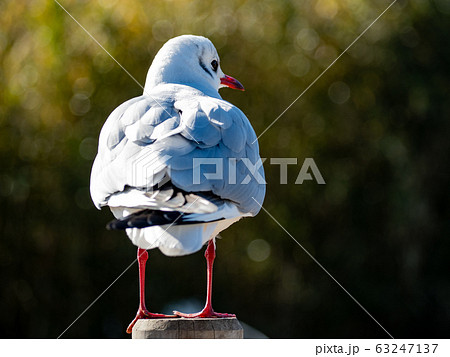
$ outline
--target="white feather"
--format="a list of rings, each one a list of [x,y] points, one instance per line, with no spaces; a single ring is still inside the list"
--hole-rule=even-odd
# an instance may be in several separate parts
[[[146,249],[159,247],[166,255],[178,255],[189,254],[201,248],[204,243],[244,216],[252,216],[258,213],[260,207],[254,200],[262,204],[266,187],[252,177],[246,185],[238,185],[248,174],[240,159],[245,157],[259,160],[259,150],[254,131],[245,115],[236,107],[220,98],[218,90],[222,85],[220,79],[224,75],[219,66],[215,72],[210,66],[212,59],[220,60],[212,43],[204,37],[186,35],[174,38],[166,43],[157,54],[148,72],[143,96],[132,99],[118,107],[110,116],[101,131],[98,154],[94,162],[91,175],[91,195],[96,207],[109,206],[116,218],[123,218],[144,209],[164,209],[143,191],[169,178],[173,184],[188,192],[211,191],[224,200],[218,207],[217,212],[186,214],[182,219],[200,223],[181,225],[154,226],[141,229],[133,228],[127,229],[127,233],[134,244]],[[192,184],[195,157],[215,157],[224,159],[224,170],[229,173],[228,158],[234,158],[238,161],[236,185],[228,184],[226,174],[222,182],[203,178],[199,184]],[[259,170],[260,176],[265,177],[262,165]]]

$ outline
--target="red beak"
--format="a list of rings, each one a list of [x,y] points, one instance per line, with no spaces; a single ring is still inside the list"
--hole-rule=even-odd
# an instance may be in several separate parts
[[[220,78],[221,84],[222,84],[233,89],[236,89],[244,91],[245,90],[242,84],[236,79],[230,76],[226,75],[224,77]]]

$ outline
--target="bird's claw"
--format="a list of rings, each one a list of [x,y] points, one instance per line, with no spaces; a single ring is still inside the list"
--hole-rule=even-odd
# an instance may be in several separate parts
[[[206,309],[206,308],[201,311],[197,313],[189,313],[191,314],[186,313],[182,313],[177,311],[173,311],[173,313],[177,316],[185,318],[225,318],[236,317],[236,315],[235,314],[223,313],[218,313],[216,312],[211,309]]]
[[[175,318],[178,316],[172,315],[168,315],[156,313],[152,313],[145,309],[140,308],[137,313],[135,318],[133,320],[129,325],[126,331],[130,335],[134,326],[139,319],[146,319],[167,318]]]

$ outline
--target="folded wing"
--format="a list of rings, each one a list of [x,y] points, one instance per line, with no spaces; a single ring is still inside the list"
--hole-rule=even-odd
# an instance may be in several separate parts
[[[249,164],[258,167],[259,178],[264,178],[263,165],[259,165],[259,150],[254,131],[245,115],[236,107],[221,99],[209,97],[198,91],[175,88],[171,93],[153,93],[152,97],[146,95],[131,99],[120,106],[110,115],[101,132],[98,152],[91,175],[91,195],[97,207],[112,203],[121,194],[132,188],[144,193],[156,185],[170,181],[176,187],[187,192],[211,192],[223,199],[233,201],[241,213],[254,215],[261,209],[254,199],[261,203],[265,193],[265,185],[248,168]]]

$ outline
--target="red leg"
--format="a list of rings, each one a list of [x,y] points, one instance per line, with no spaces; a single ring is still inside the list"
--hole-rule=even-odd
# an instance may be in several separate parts
[[[148,252],[144,249],[138,248],[137,256],[139,268],[139,281],[140,301],[139,308],[136,316],[133,320],[128,327],[126,332],[131,333],[133,327],[137,321],[137,320],[141,319],[158,318],[175,317],[176,316],[169,315],[150,313],[147,309],[145,303],[145,272],[146,264],[148,257]]]
[[[237,316],[233,314],[221,313],[217,313],[213,311],[212,304],[212,282],[213,264],[215,257],[215,244],[212,238],[208,243],[205,253],[205,257],[207,262],[207,294],[205,306],[201,312],[191,314],[187,314],[176,311],[174,311],[174,314],[181,317],[190,318],[200,317],[201,318],[227,317],[233,317]]]

